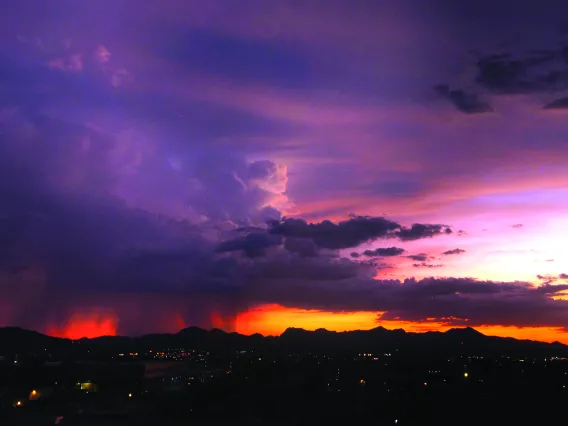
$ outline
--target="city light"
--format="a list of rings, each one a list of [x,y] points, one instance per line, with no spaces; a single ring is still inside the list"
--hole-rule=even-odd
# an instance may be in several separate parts
[[[464,378],[468,378],[469,375],[468,372],[465,372],[464,374]]]

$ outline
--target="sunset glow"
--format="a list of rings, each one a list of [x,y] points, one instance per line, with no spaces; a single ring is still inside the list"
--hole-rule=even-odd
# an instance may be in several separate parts
[[[265,335],[279,335],[285,331],[288,327],[302,328],[308,330],[313,330],[321,328],[337,331],[362,330],[370,329],[378,326],[377,322],[377,317],[379,313],[369,312],[326,312],[314,310],[308,310],[292,308],[287,308],[276,305],[267,305],[255,308],[238,315],[236,321],[236,331],[243,334],[248,334],[259,333]]]
[[[111,315],[100,313],[75,313],[70,318],[63,328],[53,327],[47,329],[47,334],[55,337],[59,337],[71,339],[92,338],[102,336],[113,336],[117,335],[118,318]]]
[[[247,335],[258,333],[265,335],[281,335],[288,327],[301,328],[308,330],[315,330],[319,328],[325,328],[331,331],[338,331],[367,330],[381,326],[389,330],[398,329],[403,329],[408,332],[422,333],[429,331],[446,331],[457,326],[434,320],[420,323],[405,321],[381,321],[382,312],[361,312],[339,313],[287,308],[276,305],[260,306],[238,315],[236,323],[236,331]],[[568,333],[561,328],[545,327],[510,327],[488,325],[475,327],[479,331],[489,336],[512,337],[519,339],[538,340],[548,342],[557,341],[568,344]]]
[[[2,64],[0,107],[0,326],[16,326],[68,338],[174,332],[190,326],[275,335],[290,327],[344,331],[382,326],[420,332],[469,325],[486,334],[568,343],[568,145],[566,141],[568,102],[568,26],[559,23],[554,6],[537,8],[514,4],[519,13],[478,0],[462,7],[434,0],[426,6],[405,0],[387,2],[334,0],[310,2],[276,1],[227,2],[222,0],[149,2],[142,8],[136,0],[120,0],[120,8],[108,2],[52,0],[27,8],[14,1],[0,4],[0,49]]]

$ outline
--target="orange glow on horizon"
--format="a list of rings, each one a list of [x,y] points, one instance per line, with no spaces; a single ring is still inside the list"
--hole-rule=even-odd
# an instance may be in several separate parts
[[[53,326],[48,328],[47,334],[51,336],[66,338],[74,340],[79,339],[84,337],[89,338],[104,336],[113,336],[117,335],[118,318],[114,315],[100,312],[77,312],[72,315],[66,324],[62,327]]]
[[[258,306],[241,313],[234,318],[225,318],[217,312],[213,312],[210,318],[212,327],[247,335],[258,333],[265,335],[281,335],[287,328],[292,327],[314,330],[321,328],[333,331],[367,330],[381,326],[387,329],[403,329],[408,332],[421,333],[431,331],[446,331],[461,325],[450,325],[441,319],[431,318],[427,321],[419,322],[392,320],[381,320],[382,312],[335,312],[284,307],[276,304]],[[74,313],[65,325],[48,327],[47,334],[56,337],[75,339],[117,335],[119,319],[116,315],[106,312],[93,311]],[[485,325],[473,327],[485,335],[552,342],[557,341],[568,345],[568,333],[560,327],[523,327],[496,325]],[[176,325],[178,330],[189,326],[179,314],[176,319]]]
[[[210,321],[212,328],[223,330],[227,332],[231,332],[235,331],[235,318],[232,316],[223,315],[217,311],[213,311],[210,316]]]
[[[339,313],[295,308],[287,308],[277,305],[263,305],[239,314],[235,322],[236,332],[243,334],[249,334],[259,333],[265,335],[278,335],[290,327],[303,328],[307,330],[314,330],[320,328],[325,328],[336,331],[345,331],[361,329],[370,329],[378,326],[377,319],[380,314],[379,312],[343,312]]]
[[[388,329],[403,329],[408,332],[421,333],[431,331],[446,331],[452,328],[463,327],[433,320],[425,322],[420,322],[381,320],[382,312],[340,312],[340,313],[284,307],[277,305],[263,305],[238,315],[236,321],[236,332],[248,335],[258,333],[265,335],[279,335],[290,327],[302,328],[308,330],[323,328],[333,331],[367,330],[381,326]],[[485,335],[552,342],[557,341],[568,344],[568,333],[560,327],[523,327],[496,325],[474,326],[474,328]]]

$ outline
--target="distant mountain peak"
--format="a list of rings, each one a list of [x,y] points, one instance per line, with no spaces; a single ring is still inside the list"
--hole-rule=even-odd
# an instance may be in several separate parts
[[[465,327],[463,328],[452,328],[446,331],[445,334],[452,335],[474,336],[485,336],[485,335],[471,327]]]
[[[199,327],[192,326],[182,329],[177,333],[178,335],[189,336],[203,335],[207,333],[207,330],[201,328]]]
[[[292,336],[305,335],[309,333],[310,332],[302,328],[290,327],[289,326],[281,335],[281,337],[287,337]]]

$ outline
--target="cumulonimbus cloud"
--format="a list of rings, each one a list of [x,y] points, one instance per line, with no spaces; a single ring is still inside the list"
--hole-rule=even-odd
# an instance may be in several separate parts
[[[203,168],[186,175],[187,181],[207,189],[210,201],[185,192],[171,194],[189,199],[188,210],[207,216],[205,220],[191,214],[179,219],[156,213],[119,196],[124,183],[136,183],[148,153],[156,154],[144,144],[127,144],[123,139],[44,118],[32,119],[16,114],[4,114],[0,129],[6,141],[0,149],[0,197],[3,205],[0,215],[0,271],[4,322],[40,329],[47,322],[64,323],[73,312],[91,307],[94,302],[103,312],[110,311],[119,318],[118,332],[131,334],[155,329],[174,307],[185,323],[209,324],[212,309],[231,317],[255,304],[270,303],[315,309],[386,311],[384,319],[466,318],[471,325],[489,324],[566,326],[568,315],[567,301],[552,299],[566,286],[548,284],[537,288],[527,283],[507,283],[451,278],[397,281],[375,279],[377,272],[391,265],[341,258],[337,251],[381,238],[407,241],[444,235],[451,230],[443,225],[416,224],[408,227],[382,217],[357,216],[340,223],[326,221],[311,224],[301,219],[281,219],[277,210],[266,206],[279,170],[272,162],[243,162],[237,157],[225,156],[220,170],[212,171]],[[381,256],[402,254],[401,248],[389,247],[375,251]],[[244,200],[223,197],[228,191],[238,189]],[[417,262],[427,262],[427,254],[411,255]],[[52,142],[58,141],[56,152]]]

